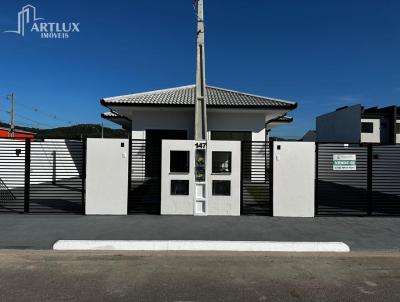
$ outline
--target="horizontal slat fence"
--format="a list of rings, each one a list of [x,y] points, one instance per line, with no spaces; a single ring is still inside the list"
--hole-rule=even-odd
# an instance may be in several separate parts
[[[1,139],[0,144],[0,212],[17,213],[29,212],[34,213],[83,213],[84,169],[84,157],[85,143],[77,140],[56,139],[27,141],[10,139]]]
[[[25,176],[25,147],[26,143],[22,140],[0,139],[0,213],[24,213],[24,198]]]
[[[359,145],[337,144],[317,144],[317,169],[316,192],[316,214],[320,216],[365,216],[369,215],[380,216],[395,216],[400,215],[400,145]],[[333,156],[339,154],[356,155],[356,169],[352,171],[350,170],[333,170]]]
[[[241,215],[272,215],[271,180],[270,149],[269,142],[242,141],[242,169],[241,208]]]
[[[148,145],[145,140],[131,140],[131,168],[130,188],[128,194],[128,209],[129,213],[144,214],[160,214],[161,192],[161,164],[161,146],[155,145]]]
[[[81,141],[67,140],[46,140],[42,142],[31,142],[31,149],[30,178],[30,212],[47,213],[47,212],[72,213],[78,213],[82,212],[82,194],[83,184],[82,180],[83,170],[83,144]]]
[[[400,215],[400,145],[394,145],[392,146],[374,146],[372,150],[372,214],[380,216],[383,215],[388,215],[392,216],[396,215]]]

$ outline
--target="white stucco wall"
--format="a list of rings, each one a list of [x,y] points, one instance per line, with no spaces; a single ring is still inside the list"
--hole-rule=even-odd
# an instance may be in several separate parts
[[[315,183],[315,142],[274,142],[273,147],[274,156],[273,159],[273,210],[274,216],[287,217],[314,217]]]
[[[339,142],[344,143],[360,143],[361,122],[361,105],[356,105],[344,109],[319,116],[316,120],[316,141],[318,142],[335,143]]]
[[[194,215],[194,196],[195,192],[194,183],[195,179],[194,174],[194,161],[195,163],[194,154],[195,142],[192,140],[162,140],[162,157],[161,188],[161,215]],[[190,151],[189,160],[189,173],[170,173],[170,150],[175,151]],[[189,180],[189,195],[171,195],[171,180]]]
[[[145,139],[145,129],[159,129],[188,130],[188,139],[193,139],[194,129],[193,130],[194,118],[194,108],[175,108],[171,107],[161,108],[135,107],[136,108],[127,107],[111,106],[112,110],[131,119],[132,121],[132,139]],[[288,110],[255,110],[233,109],[222,109],[208,108],[207,112],[208,118],[208,126],[209,136],[211,131],[252,131],[252,141],[265,141],[266,132],[265,131],[265,122],[272,119],[285,114]]]
[[[126,139],[92,139],[87,139],[86,174],[86,215],[127,215],[128,182],[128,173],[129,141]],[[124,144],[123,148],[120,144]]]
[[[265,141],[265,118],[266,114],[263,112],[259,112],[247,113],[244,111],[231,111],[225,112],[221,111],[209,110],[207,114],[208,116],[208,121],[209,139],[211,135],[210,131],[252,131],[252,141]]]
[[[240,216],[240,202],[241,186],[240,182],[241,168],[241,142],[235,141],[208,141],[207,156],[207,167],[208,199],[207,201],[208,215],[225,216]],[[231,174],[216,174],[212,173],[212,151],[227,151],[231,152]],[[214,196],[212,193],[212,184],[213,180],[229,180],[231,183],[231,196]]]
[[[232,141],[208,141],[206,156],[206,180],[207,182],[205,215],[231,216],[236,216],[240,215],[240,171],[241,143]],[[194,172],[195,166],[195,141],[191,140],[162,140],[162,164],[161,205],[161,215],[194,215],[195,203],[195,176]],[[228,174],[212,174],[212,151],[227,151],[231,152],[231,166],[232,172]],[[170,173],[170,150],[177,151],[190,151],[189,162],[189,173]],[[212,191],[212,184],[213,180],[227,180],[231,181],[231,196],[213,196]],[[171,180],[189,180],[189,195],[171,195]]]
[[[177,130],[184,130],[188,131],[188,139],[193,138],[193,128],[194,110],[188,109],[179,109],[171,110],[171,108],[164,109],[140,110],[138,109],[134,111],[130,110],[129,115],[132,120],[132,139],[145,139],[145,129],[154,129],[158,130],[162,129]]]
[[[361,119],[361,122],[368,122],[373,123],[373,133],[362,133],[361,131],[361,143],[380,143],[381,134],[380,119]]]

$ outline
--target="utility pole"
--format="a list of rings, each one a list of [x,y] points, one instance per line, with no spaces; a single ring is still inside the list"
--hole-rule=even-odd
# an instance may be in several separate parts
[[[203,0],[197,0],[197,56],[196,89],[195,117],[195,141],[207,141],[207,115],[206,111],[207,95],[206,91],[205,70],[205,52],[204,47],[205,43],[204,32],[205,34],[204,17]]]
[[[104,138],[104,126],[102,121],[101,126],[101,138]]]
[[[14,111],[14,93],[12,93],[11,96],[11,110],[10,114],[11,118],[10,125],[10,137],[14,137],[15,135],[15,128]]]
[[[197,8],[197,51],[196,84],[195,117],[195,159],[195,174],[194,193],[196,191],[194,203],[194,215],[207,215],[207,193],[206,166],[207,144],[207,113],[206,111],[207,97],[205,75],[205,65],[204,32],[204,19],[203,0],[196,0]]]

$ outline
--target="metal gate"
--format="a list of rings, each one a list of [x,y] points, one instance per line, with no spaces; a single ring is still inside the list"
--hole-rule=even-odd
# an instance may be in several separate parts
[[[15,213],[84,213],[85,151],[85,143],[77,140],[54,139],[39,141],[5,139],[0,141],[0,212]]]
[[[371,170],[372,174],[371,184],[372,196],[372,204],[371,213],[374,215],[400,215],[400,145],[394,145],[392,146],[373,146],[371,152],[372,160],[371,158],[372,166]]]
[[[25,189],[25,156],[26,142],[22,140],[0,139],[0,213],[24,213]]]
[[[272,173],[271,156],[272,154],[269,142],[242,141],[241,178],[241,215],[272,215]]]
[[[160,214],[161,193],[161,147],[147,145],[145,140],[132,140],[130,145],[131,147],[130,154],[131,152],[130,160],[131,160],[129,173],[130,177],[128,197],[128,213]],[[160,160],[154,160],[154,158],[159,158]]]
[[[31,142],[30,165],[29,198],[29,212],[36,213],[82,213],[83,209],[83,163],[84,145],[82,141],[64,140],[46,140],[42,142]]]
[[[317,144],[317,148],[316,211],[316,215],[353,216],[380,215],[391,216],[400,215],[400,145],[388,146],[358,145],[338,144]],[[355,156],[356,160],[355,166],[352,171],[351,169],[337,170],[334,169],[334,155],[345,155]]]

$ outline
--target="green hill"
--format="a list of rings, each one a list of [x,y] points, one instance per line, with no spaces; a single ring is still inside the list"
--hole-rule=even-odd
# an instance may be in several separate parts
[[[80,124],[67,127],[62,127],[47,129],[33,128],[16,126],[16,128],[22,130],[36,133],[37,138],[73,138],[77,139],[89,137],[90,138],[100,138],[102,131],[102,126],[95,124]],[[104,134],[104,138],[127,138],[129,134],[126,130],[118,129],[114,129],[106,127],[103,128]],[[5,127],[9,129],[10,125],[5,123],[0,123],[0,127]]]

